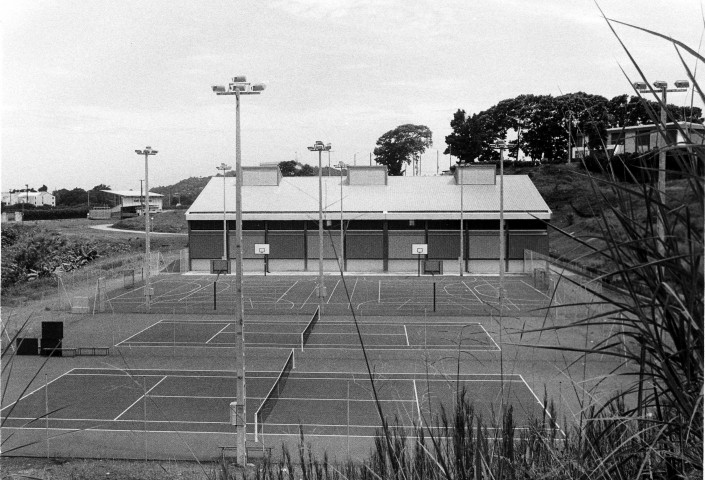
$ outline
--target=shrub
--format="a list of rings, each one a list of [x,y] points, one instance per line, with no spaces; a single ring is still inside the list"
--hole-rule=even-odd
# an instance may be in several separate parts
[[[39,208],[25,211],[24,216],[24,221],[48,220],[52,220],[76,218],[86,218],[89,211],[88,207],[84,206],[80,206],[76,207],[57,208],[43,209]]]

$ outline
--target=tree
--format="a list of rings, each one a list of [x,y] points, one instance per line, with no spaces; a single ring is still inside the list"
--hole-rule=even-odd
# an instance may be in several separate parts
[[[432,131],[426,126],[409,124],[405,124],[387,132],[378,139],[376,143],[377,147],[374,150],[375,160],[378,164],[387,166],[389,175],[399,176],[403,173],[402,169],[404,164],[410,164],[413,158],[418,158],[428,147],[432,146]]]
[[[63,189],[58,190],[53,193],[56,198],[56,206],[70,206],[83,205],[87,203],[87,192],[80,188],[75,188],[71,190]]]
[[[90,197],[90,205],[110,205],[111,201],[115,202],[108,193],[104,192],[104,190],[111,190],[110,185],[100,184],[95,186],[88,192]]]
[[[447,146],[443,154],[450,154],[458,159],[456,163],[472,163],[475,159],[486,160],[491,160],[498,157],[498,153],[491,148],[490,144],[496,139],[497,135],[496,126],[491,123],[489,116],[478,114],[474,114],[470,117],[466,117],[465,111],[459,109],[454,115],[451,125],[453,132],[445,138]]]
[[[609,127],[633,126],[637,125],[658,123],[660,116],[660,103],[643,97],[631,96],[625,94],[613,98],[607,102],[607,107],[609,115]],[[686,121],[698,123],[703,123],[702,111],[699,107],[681,106],[668,104],[666,108],[669,122],[676,121]]]
[[[317,169],[307,164],[303,164],[295,160],[291,160],[287,161],[283,161],[278,164],[283,176],[287,177],[302,176],[313,176],[317,174]]]
[[[38,188],[38,192],[46,192],[48,191],[48,187],[46,185],[42,185],[42,187]]]

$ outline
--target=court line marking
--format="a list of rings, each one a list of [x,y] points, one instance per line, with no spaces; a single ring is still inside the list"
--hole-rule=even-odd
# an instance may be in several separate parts
[[[501,347],[500,347],[482,324],[478,323],[479,327],[480,326],[487,336],[494,344],[497,349],[497,351],[501,351]]]
[[[505,295],[504,298],[507,302],[517,310],[519,311],[520,309],[512,300],[508,295]]]
[[[410,298],[407,300],[402,304],[398,307],[397,306],[397,310],[401,309],[403,307],[413,299]]]
[[[417,388],[416,381],[417,380],[413,379],[413,383],[415,399],[419,421],[419,425],[422,426],[423,424],[419,399]]]
[[[162,379],[155,383],[150,389],[146,391],[136,400],[122,412],[116,417],[112,420],[114,421],[118,421],[120,417],[124,414],[129,410],[141,400],[146,398],[151,390],[152,390],[163,381],[168,377],[166,376],[162,376]]]
[[[284,296],[286,296],[289,291],[300,281],[298,280],[296,280],[279,298],[276,303],[277,303],[282,300]]]
[[[220,330],[205,342],[207,344],[209,344],[211,340],[212,340],[215,338],[222,332],[231,325],[228,323]],[[238,333],[236,332],[235,332],[233,333]]]
[[[228,396],[217,396],[195,395],[191,396],[185,395],[151,395],[150,398],[174,398],[197,399],[232,399],[232,400],[236,399],[236,394]],[[247,399],[259,399],[259,397],[253,397],[251,396]]]
[[[404,333],[406,340],[407,346],[410,346],[410,344],[407,329],[406,325],[405,324],[403,325],[404,329]]]
[[[356,278],[354,286],[351,294],[348,300],[348,309],[352,309],[352,302],[355,292],[355,291],[359,278]]]
[[[196,289],[185,296],[179,298],[175,298],[176,302],[180,303],[185,300],[189,297],[204,290],[210,285],[206,284],[197,289]]]
[[[329,304],[331,299],[332,299],[334,293],[336,289],[340,282],[340,280],[339,278],[335,285],[333,289],[329,295],[327,296],[329,297],[327,302],[325,303],[328,304]]]
[[[116,344],[115,347],[117,347],[135,337],[143,333],[147,330],[162,322],[162,320],[159,320],[149,325],[136,333]]]
[[[134,432],[129,429],[119,429],[97,428],[90,427],[81,429],[75,428],[49,427],[52,431],[64,431],[72,433],[79,433],[84,431],[118,433],[126,433],[133,434]],[[147,433],[185,434],[214,435],[226,435],[232,438],[232,432],[226,431],[167,430],[149,430],[148,428]],[[45,430],[44,426],[31,426],[9,427],[2,428],[17,430]],[[326,437],[324,438],[347,436],[343,434],[328,434],[305,432],[307,436]],[[284,432],[280,433],[267,433],[267,435],[278,436],[289,436],[300,437],[300,433],[293,433]],[[331,425],[317,424],[311,424],[312,427],[326,427],[334,429],[341,428],[345,426],[344,424]],[[377,435],[365,435],[355,434],[348,437],[355,438],[368,439],[377,437]],[[298,427],[299,424],[267,424],[273,426]],[[379,425],[371,426],[361,426],[355,425],[354,428],[362,428],[366,429],[379,428]],[[528,430],[529,427],[514,426],[515,430]],[[489,431],[499,430],[499,428],[493,427],[485,427]],[[248,435],[254,436],[254,432],[248,432]],[[406,438],[418,438],[411,435]],[[183,422],[172,422],[175,423],[185,423]],[[146,431],[141,429],[140,432]]]
[[[443,344],[435,344],[404,346],[401,349],[399,345],[389,344],[382,344],[380,345],[369,345],[365,348],[377,351],[395,351],[413,353],[424,349],[442,351],[457,351],[457,345]],[[300,341],[299,343],[283,344],[250,343],[245,345],[245,349],[261,349],[284,350],[291,350],[291,348],[300,347]],[[342,351],[354,351],[359,350],[359,347],[350,347],[345,344],[324,344],[320,345],[312,344],[308,344],[305,349],[325,350],[328,349],[334,349]],[[220,344],[210,344],[206,347],[202,344],[177,344],[177,346],[183,348],[234,348],[235,344],[229,343],[224,343]],[[173,344],[145,344],[143,345],[131,345],[130,348],[173,348]],[[499,350],[489,344],[486,348],[472,348],[474,349],[463,348],[463,352],[495,352]]]
[[[536,400],[540,407],[543,412],[553,420],[557,427],[560,432],[565,436],[565,433],[558,423],[557,419],[553,418],[548,410],[540,400],[533,390],[528,384],[522,375],[519,374],[519,376],[526,387]]]
[[[75,369],[70,369],[72,370],[67,371],[53,379],[45,384],[43,384],[37,388],[24,395],[13,402],[0,409],[0,412],[10,407],[20,401],[38,392],[52,383],[69,374],[69,373]]]
[[[533,286],[527,283],[523,280],[520,280],[521,283],[523,283],[534,290],[542,295],[548,299],[552,299],[548,295],[541,291],[537,289]]]
[[[310,298],[314,293],[316,291],[317,285],[314,285],[312,290],[301,306],[300,309],[303,309],[306,304]]]
[[[72,372],[75,370],[94,370],[122,372],[120,376],[140,375],[151,376],[164,376],[166,372],[220,372],[237,374],[237,370],[207,370],[185,369],[146,368],[128,369],[112,369],[96,367],[78,367],[70,370]],[[359,379],[362,374],[367,382],[367,376],[364,372],[354,371],[345,372],[335,371],[319,371],[297,372],[292,372],[290,374],[299,379],[333,379],[352,380]],[[409,380],[416,377],[416,375],[422,375],[424,380],[429,376],[424,372],[420,373],[400,372],[386,372],[383,380]],[[469,377],[485,377],[489,376],[498,377],[514,377],[518,379],[522,378],[521,374],[481,373],[471,373],[467,374],[461,374],[459,378],[471,381],[486,381],[484,378],[475,380]],[[259,377],[254,374],[263,373],[269,374],[274,373],[279,374],[281,370],[259,370],[251,372],[253,376],[247,376],[250,378],[272,378],[268,375]],[[181,375],[167,374],[167,376],[204,378],[205,377],[220,377],[220,375]],[[441,377],[439,381],[446,382],[445,376],[440,374],[431,374],[434,376]],[[328,375],[325,377],[310,377],[307,375]],[[140,372],[161,372],[163,373],[144,374]],[[83,373],[71,373],[73,375],[83,375]],[[223,377],[230,378],[235,378],[232,376],[227,376],[223,375]],[[346,376],[336,377],[336,375],[348,375]],[[114,374],[108,373],[104,375],[112,375]],[[62,376],[68,375],[68,372]]]

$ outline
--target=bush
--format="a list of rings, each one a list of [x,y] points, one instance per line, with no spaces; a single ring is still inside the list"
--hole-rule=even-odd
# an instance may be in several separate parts
[[[605,154],[601,153],[594,153],[586,156],[582,158],[580,164],[581,168],[587,171],[595,173],[602,173],[606,170],[605,165],[606,167],[607,158]]]
[[[25,221],[48,220],[68,219],[75,218],[86,218],[90,209],[86,206],[79,206],[77,207],[55,208],[44,209],[42,208],[38,208],[30,210],[26,210],[23,217]]]

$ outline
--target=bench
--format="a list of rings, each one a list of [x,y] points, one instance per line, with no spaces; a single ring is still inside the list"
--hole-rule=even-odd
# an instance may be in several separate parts
[[[266,446],[260,445],[255,445],[247,447],[247,458],[260,458],[271,457],[273,447]],[[237,446],[217,446],[220,450],[220,458],[224,463],[226,456],[226,452],[232,452],[232,456],[236,456]]]

